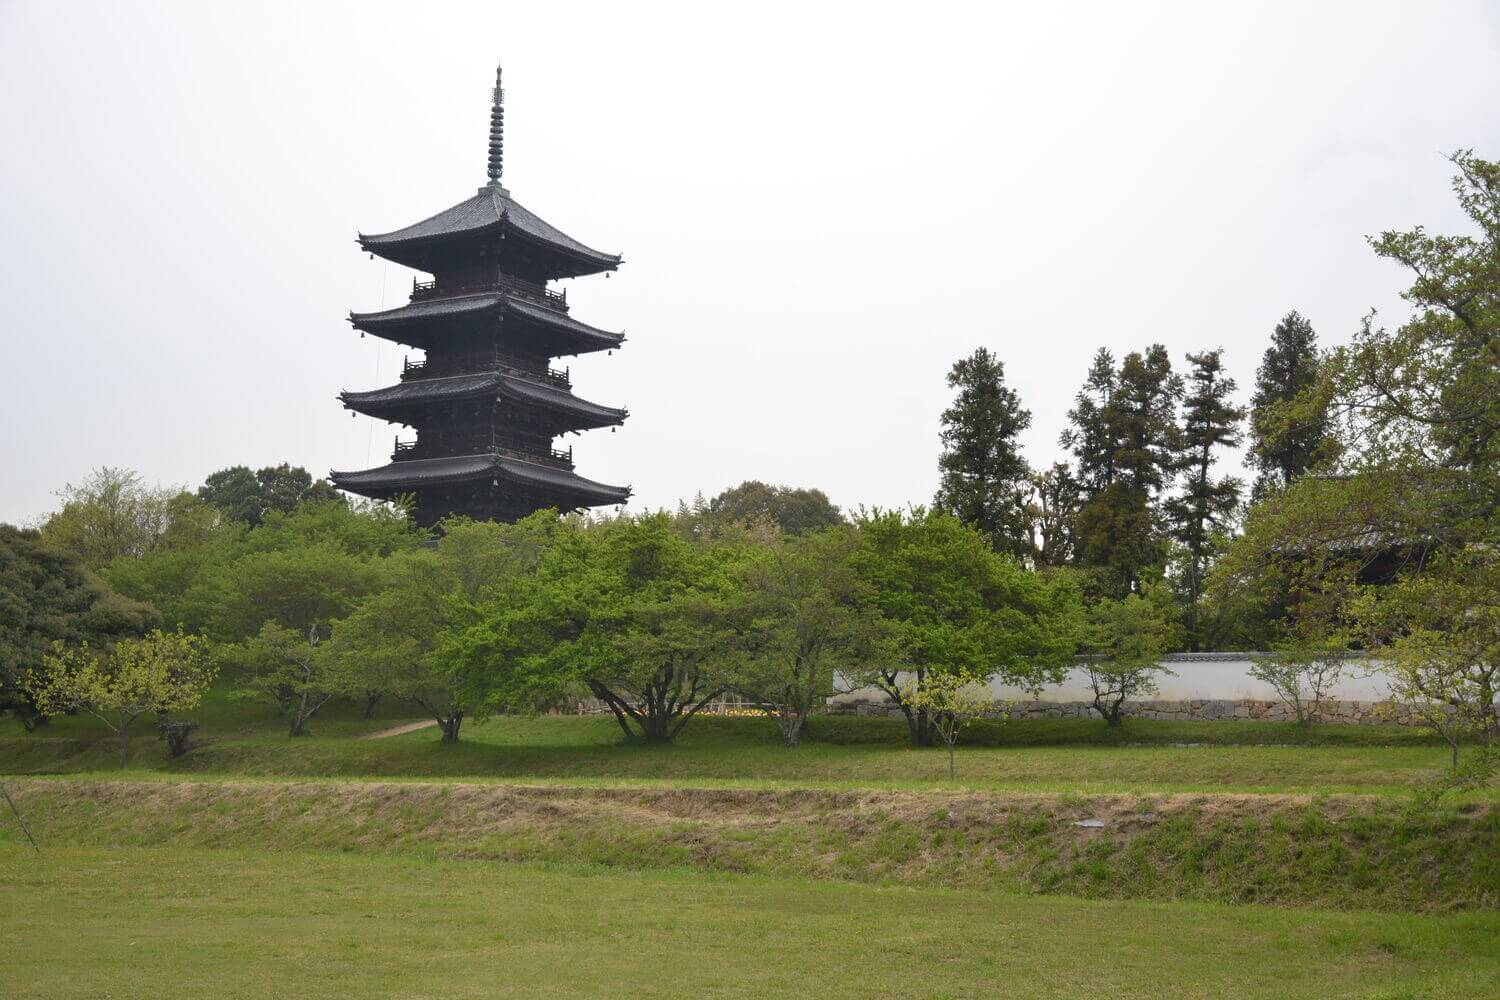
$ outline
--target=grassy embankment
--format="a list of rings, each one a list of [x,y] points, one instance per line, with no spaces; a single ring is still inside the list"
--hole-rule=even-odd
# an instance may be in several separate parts
[[[397,782],[133,781],[67,778],[9,781],[44,845],[346,851],[514,862],[588,863],[633,871],[682,868],[809,879],[1103,897],[1277,904],[1400,911],[1500,908],[1500,810],[1487,804],[1417,816],[1381,799],[1253,795],[1087,796],[1038,793],[703,789]],[[0,842],[19,843],[19,832],[0,824]]]

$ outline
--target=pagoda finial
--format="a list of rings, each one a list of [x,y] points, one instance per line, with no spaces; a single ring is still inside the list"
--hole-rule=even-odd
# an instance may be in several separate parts
[[[503,164],[504,109],[504,93],[501,83],[501,67],[497,65],[496,76],[490,120],[488,170],[488,177],[491,185],[500,186]]]

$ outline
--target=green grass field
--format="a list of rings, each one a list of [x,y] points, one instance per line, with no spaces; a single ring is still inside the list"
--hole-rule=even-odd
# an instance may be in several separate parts
[[[291,740],[271,712],[213,694],[196,714],[202,726],[188,755],[171,761],[148,725],[134,733],[127,770],[117,769],[114,742],[91,718],[63,718],[31,735],[0,719],[0,772],[43,846],[33,853],[8,812],[0,818],[0,939],[7,942],[6,993],[42,997],[363,996],[924,997],[1490,997],[1500,990],[1500,788],[1465,793],[1434,812],[1412,812],[1412,793],[1444,766],[1447,750],[1425,734],[1393,728],[1131,721],[1121,731],[1078,720],[983,725],[969,732],[952,782],[942,750],[909,750],[898,719],[815,717],[802,749],[785,750],[762,718],[698,718],[675,747],[624,745],[611,718],[498,718],[465,727],[460,745],[441,746],[434,728],[377,740],[362,737],[416,718],[397,704],[364,721],[356,705],[332,705],[306,738]]]
[[[194,714],[202,723],[193,753],[168,762],[161,744],[144,723],[131,744],[131,768],[175,775],[234,775],[355,778],[359,777],[607,783],[657,783],[755,787],[926,788],[948,783],[946,756],[939,750],[911,750],[900,720],[834,716],[811,719],[804,746],[791,752],[780,745],[769,722],[753,717],[695,719],[675,747],[622,746],[619,728],[607,717],[498,718],[466,725],[458,746],[440,746],[433,728],[379,741],[356,738],[418,717],[398,705],[385,705],[379,719],[363,721],[353,706],[339,706],[314,720],[312,737],[291,740],[268,710],[227,701],[218,693]],[[1403,795],[1433,777],[1446,762],[1446,749],[1425,734],[1393,727],[1315,726],[1309,730],[1283,723],[1129,721],[1118,731],[1085,719],[977,725],[967,734],[958,756],[958,784],[975,789],[1162,793],[1198,791]],[[114,770],[116,751],[97,721],[62,717],[34,735],[24,735],[14,721],[0,719],[0,771],[15,773],[76,773]],[[1500,791],[1476,793],[1500,802]]]
[[[464,997],[844,997],[1377,998],[1485,997],[1500,991],[1500,917],[1493,913],[1430,917],[1235,906],[1119,902],[667,872],[641,872],[322,854],[180,849],[58,849],[40,855],[0,846],[0,938],[6,942],[6,987],[29,997],[459,996]]]

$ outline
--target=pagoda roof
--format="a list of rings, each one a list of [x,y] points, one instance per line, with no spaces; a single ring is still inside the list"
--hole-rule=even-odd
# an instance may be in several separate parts
[[[477,315],[500,310],[565,337],[577,343],[582,350],[613,349],[625,340],[624,334],[602,330],[578,321],[559,311],[530,302],[518,296],[497,291],[418,300],[389,310],[367,313],[350,313],[349,320],[355,328],[378,334],[383,330],[405,325]]]
[[[378,468],[349,472],[332,471],[329,476],[338,488],[365,495],[390,495],[409,489],[455,484],[486,479],[496,479],[545,494],[564,494],[563,499],[578,501],[570,506],[597,506],[622,503],[632,494],[630,488],[603,484],[582,477],[568,470],[515,459],[492,453],[396,461]]]
[[[577,269],[571,271],[574,276],[617,269],[622,257],[593,249],[567,235],[515,201],[504,188],[492,183],[480,189],[476,195],[410,226],[382,234],[359,234],[358,241],[365,250],[404,264],[414,259],[412,251],[437,242],[504,231],[571,259]]]
[[[629,414],[626,409],[608,407],[580,398],[565,390],[501,372],[488,372],[408,381],[366,392],[342,392],[339,397],[347,408],[375,416],[408,405],[417,405],[476,397],[496,396],[566,414],[574,419],[573,429],[608,426],[622,423]]]

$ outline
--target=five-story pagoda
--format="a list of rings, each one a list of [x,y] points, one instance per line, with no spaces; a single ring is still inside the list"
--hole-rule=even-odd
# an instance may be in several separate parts
[[[430,282],[415,281],[409,304],[377,313],[351,313],[350,322],[362,331],[425,351],[425,360],[406,363],[400,383],[366,392],[344,392],[339,396],[347,409],[415,428],[415,441],[397,441],[390,464],[362,471],[330,473],[338,488],[376,499],[414,498],[413,515],[424,527],[452,514],[492,520],[514,520],[543,508],[570,510],[625,502],[631,489],[597,483],[574,473],[571,451],[553,447],[558,435],[623,423],[627,411],[591,403],[572,394],[569,372],[552,368],[552,358],[617,348],[624,335],[596,329],[570,317],[565,294],[548,288],[548,281],[616,270],[622,258],[596,251],[567,236],[514,201],[500,182],[503,156],[503,94],[497,69],[490,129],[488,184],[473,197],[414,225],[381,235],[359,235],[360,246],[374,254],[432,275]]]

